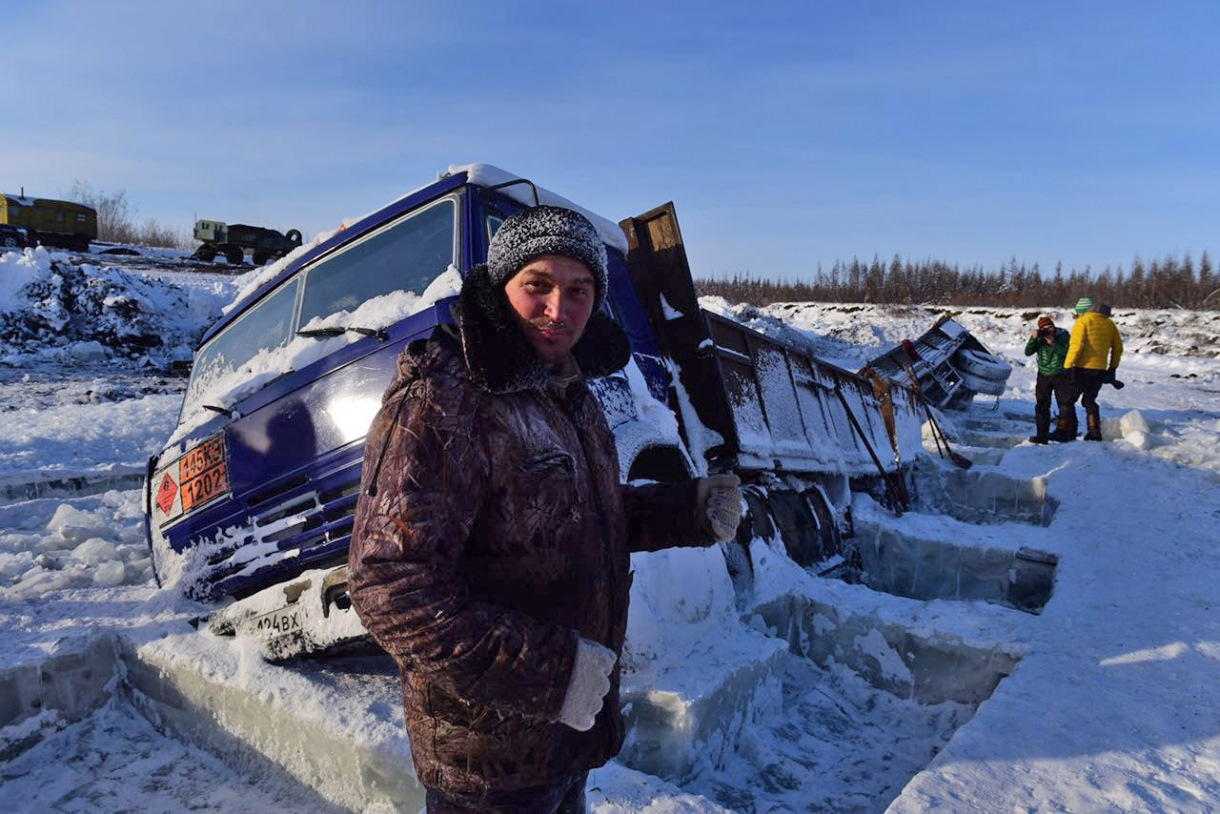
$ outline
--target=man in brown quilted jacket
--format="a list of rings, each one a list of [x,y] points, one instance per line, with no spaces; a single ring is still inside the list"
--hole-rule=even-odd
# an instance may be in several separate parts
[[[623,742],[618,663],[627,623],[630,553],[680,545],[704,545],[733,536],[742,510],[736,476],[717,476],[673,484],[622,486],[613,436],[585,379],[610,374],[628,362],[631,347],[621,329],[600,308],[606,296],[606,253],[592,223],[572,210],[540,206],[506,219],[491,243],[487,264],[470,270],[454,310],[457,323],[407,347],[368,436],[363,477],[349,559],[351,597],[363,624],[400,667],[406,720],[418,780],[426,787],[428,811],[583,811],[586,774],[615,755]]]

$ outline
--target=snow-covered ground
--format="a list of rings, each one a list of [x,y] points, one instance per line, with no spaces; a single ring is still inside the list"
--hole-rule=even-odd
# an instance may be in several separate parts
[[[1108,444],[1027,445],[1035,367],[1021,354],[1036,314],[971,308],[955,318],[1016,368],[1003,397],[945,417],[981,474],[1006,484],[1043,486],[1056,507],[1049,526],[1030,524],[998,505],[984,515],[918,510],[897,518],[862,496],[853,512],[860,540],[914,540],[954,550],[1014,551],[1023,546],[1059,556],[1054,594],[1039,615],[950,596],[915,598],[804,573],[767,539],[753,541],[754,587],[751,596],[737,596],[718,550],[666,552],[636,558],[626,684],[696,728],[715,715],[691,700],[738,686],[740,707],[719,715],[727,724],[686,754],[653,755],[629,740],[623,761],[671,767],[664,779],[613,762],[590,777],[589,800],[595,811],[982,810],[1220,810],[1220,401],[1220,313],[1115,311],[1128,348],[1119,372],[1127,387],[1101,393]],[[188,624],[210,610],[155,587],[144,541],[140,484],[146,461],[173,432],[186,380],[165,372],[248,280],[210,273],[67,265],[65,256],[39,251],[0,253],[0,720],[0,778],[0,804],[13,811],[224,810],[354,807],[328,792],[346,764],[333,752],[303,772],[309,750],[285,730],[267,740],[248,722],[248,750],[205,751],[130,686],[141,662],[152,672],[188,665],[228,699],[252,697],[299,716],[309,729],[409,775],[395,681],[382,659],[271,667],[246,648]],[[929,327],[939,310],[802,304],[759,309],[706,298],[703,305],[769,333],[813,346],[822,357],[850,367]],[[930,485],[958,476],[933,455],[920,469]],[[810,607],[804,628],[777,609],[794,596]],[[815,659],[819,633],[837,626],[848,633],[827,633],[833,655]],[[928,654],[957,661],[923,673]],[[1050,312],[1066,328],[1072,320],[1063,306]],[[69,688],[56,683],[55,672],[76,677]]]

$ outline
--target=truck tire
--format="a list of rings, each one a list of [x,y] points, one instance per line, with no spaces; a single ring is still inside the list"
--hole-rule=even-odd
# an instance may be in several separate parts
[[[0,242],[0,244],[7,248],[15,248],[18,246],[18,242],[14,236],[6,235]]]
[[[263,250],[257,250],[253,253],[252,258],[253,264],[260,267],[266,264],[271,258],[271,253]]]
[[[298,246],[302,243],[302,233],[298,230],[292,229],[287,232],[285,236],[287,240]]]
[[[782,488],[769,490],[767,502],[772,521],[791,559],[799,565],[807,567],[823,562],[825,558],[819,529],[808,502],[795,492]]]
[[[843,552],[842,536],[836,522],[836,518],[830,504],[822,490],[814,486],[801,493],[806,505],[816,524],[816,536],[820,547],[819,560],[824,561]]]
[[[1010,374],[1012,368],[1006,362],[991,355],[972,349],[961,349],[950,362],[959,370],[974,377],[987,380],[1001,382],[1006,381]]]
[[[632,462],[628,475],[628,481],[647,480],[661,482],[680,482],[686,480],[692,476],[681,453],[673,447],[657,446],[642,450]]]
[[[229,264],[236,265],[244,264],[244,252],[242,248],[237,246],[230,246],[224,249],[225,257]]]
[[[191,258],[197,260],[208,263],[213,262],[217,254],[216,248],[209,246],[201,246],[192,254]]]

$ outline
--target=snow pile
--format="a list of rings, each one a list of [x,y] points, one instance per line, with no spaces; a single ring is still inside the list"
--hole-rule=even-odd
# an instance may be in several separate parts
[[[735,601],[734,589],[726,569],[724,557],[717,547],[705,548],[680,548],[631,556],[634,578],[628,625],[628,643],[622,658],[625,684],[653,686],[660,675],[679,671],[692,674],[676,682],[684,687],[708,677],[707,662],[701,657],[722,658],[734,644],[741,624]]]
[[[29,367],[45,363],[65,364],[94,363],[112,360],[162,368],[190,359],[203,327],[219,316],[221,305],[232,295],[226,286],[181,286],[127,270],[72,263],[67,254],[37,248],[0,254],[0,364]]]

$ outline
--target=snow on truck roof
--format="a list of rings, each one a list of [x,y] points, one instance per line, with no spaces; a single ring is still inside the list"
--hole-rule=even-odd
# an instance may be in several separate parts
[[[603,242],[617,249],[625,255],[628,250],[627,239],[618,224],[578,205],[563,197],[541,187],[536,187],[538,194],[538,203],[571,209],[580,213],[590,220],[597,229]],[[492,186],[518,180],[525,180],[513,174],[489,164],[470,164],[466,165],[449,165],[448,174],[452,175],[465,172],[470,182],[480,186]],[[533,196],[523,184],[499,190],[505,195],[527,205],[534,205]]]
[[[513,181],[529,180],[488,163],[452,164],[432,182],[412,189],[397,198],[358,217],[344,219],[338,229],[321,233],[295,250],[269,266],[251,271],[237,280],[241,288],[233,301],[222,310],[226,316],[246,303],[269,283],[277,279],[294,262],[337,234],[383,210],[396,204],[447,178],[465,173],[470,184],[489,187]],[[628,250],[626,238],[617,223],[588,210],[553,192],[537,185],[538,203],[572,209],[581,213],[595,226],[603,242],[625,254]],[[499,189],[502,194],[525,205],[534,205],[533,194],[525,184]]]

